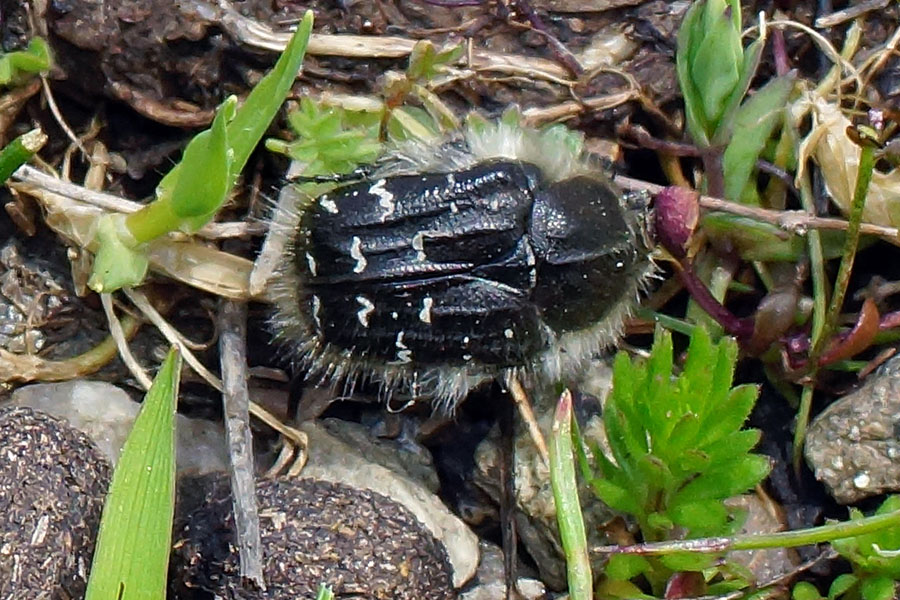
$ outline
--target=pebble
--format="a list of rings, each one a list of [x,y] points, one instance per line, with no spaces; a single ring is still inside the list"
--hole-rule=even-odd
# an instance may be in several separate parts
[[[841,503],[850,504],[875,495],[900,491],[900,464],[896,461],[900,453],[900,372],[900,357],[894,357],[866,380],[861,388],[835,401],[813,420],[809,428],[805,446],[805,456],[817,479],[823,482],[836,500]]]

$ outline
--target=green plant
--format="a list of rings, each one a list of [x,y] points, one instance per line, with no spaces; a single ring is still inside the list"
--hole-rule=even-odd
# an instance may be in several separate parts
[[[157,187],[155,200],[137,212],[127,215],[106,215],[97,226],[98,247],[89,286],[97,292],[110,292],[120,288],[139,284],[146,274],[148,260],[144,250],[146,243],[171,231],[193,232],[208,222],[224,202],[250,155],[279,109],[291,87],[304,57],[313,23],[312,11],[308,12],[272,70],[256,85],[240,108],[236,107],[237,100],[233,97],[226,100],[219,109],[210,128],[196,135],[188,144],[181,160],[162,180]]]
[[[381,152],[382,146],[378,139],[380,116],[379,112],[352,111],[315,102],[308,98],[302,98],[299,109],[289,112],[288,121],[297,136],[296,140],[289,142],[276,139],[266,139],[266,149],[282,153],[303,164],[302,175],[309,177],[350,173],[359,165],[373,162]]]
[[[761,36],[746,48],[742,47],[741,7],[739,0],[700,0],[692,5],[686,14],[678,33],[676,60],[678,79],[684,97],[687,132],[700,149],[706,171],[709,193],[732,200],[757,201],[756,186],[751,177],[755,171],[755,165],[781,118],[794,84],[794,75],[786,74],[775,78],[745,101],[745,97],[758,67],[765,40]]]
[[[672,335],[659,329],[648,361],[634,361],[623,351],[615,359],[612,390],[604,409],[604,428],[608,444],[608,452],[595,445],[591,449],[599,472],[593,473],[584,454],[580,456],[583,472],[598,498],[613,508],[633,516],[645,541],[671,540],[692,536],[720,536],[734,532],[740,524],[735,513],[723,504],[725,499],[749,490],[768,474],[769,460],[751,452],[760,437],[757,430],[741,429],[755,402],[757,387],[749,385],[731,386],[738,351],[736,343],[728,337],[714,344],[705,330],[697,326],[693,332],[682,371],[674,376]],[[612,556],[606,572],[610,580],[627,581],[643,573],[658,593],[674,572],[706,570],[712,563],[708,557],[678,552],[652,559],[624,553]]]
[[[25,77],[48,70],[51,65],[51,56],[48,43],[42,38],[34,37],[29,42],[25,49],[6,53],[0,53],[0,86],[13,86],[20,82]]]
[[[795,586],[793,592],[793,600],[834,600],[838,598],[849,600],[889,600],[896,597],[895,592],[900,575],[900,528],[893,527],[866,534],[834,540],[831,545],[843,557],[851,562],[853,573],[838,576],[831,584],[826,597],[820,596],[818,590],[809,583],[800,583]],[[877,510],[875,515],[884,515],[900,510],[900,496],[893,495],[887,498]],[[850,522],[860,522],[865,518],[858,509],[850,508]]]
[[[145,398],[140,412],[122,449],[105,502],[85,600],[125,600],[160,599],[165,597],[175,493],[175,414],[181,371],[181,356],[174,350],[169,353]]]

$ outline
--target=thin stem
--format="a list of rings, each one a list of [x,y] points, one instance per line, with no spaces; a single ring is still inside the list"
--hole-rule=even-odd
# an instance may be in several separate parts
[[[861,148],[855,191],[848,219],[847,235],[830,305],[825,320],[822,333],[813,348],[813,358],[818,357],[837,325],[840,314],[846,294],[859,241],[860,227],[869,185],[874,169],[874,147],[864,144]]]
[[[731,538],[723,537],[655,542],[622,547],[618,546],[607,546],[591,548],[591,552],[605,554],[635,554],[645,556],[652,556],[673,554],[678,552],[721,553],[732,551],[796,547],[821,543],[868,534],[890,528],[900,527],[900,511],[894,511],[886,514],[867,517],[862,519],[839,522],[812,528],[768,534],[749,534],[736,536]]]
[[[819,231],[811,230],[808,235],[807,242],[810,259],[811,273],[813,288],[813,304],[811,342],[813,348],[819,346],[824,328],[826,313],[827,294],[824,258]],[[792,463],[795,474],[799,474],[802,466],[802,451],[809,422],[815,386],[807,385],[803,389],[796,417],[795,430],[792,445]],[[809,175],[805,174],[800,182],[801,202],[807,211],[814,213],[814,200]],[[814,358],[808,361],[811,371],[810,376],[815,379],[818,361]]]

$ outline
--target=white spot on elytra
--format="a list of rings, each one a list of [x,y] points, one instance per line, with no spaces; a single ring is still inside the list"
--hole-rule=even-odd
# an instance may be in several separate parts
[[[385,209],[385,211],[382,216],[382,221],[393,214],[396,207],[393,194],[384,188],[386,181],[385,179],[379,179],[375,184],[370,187],[369,192],[379,198],[379,206]]]
[[[424,323],[431,324],[431,312],[433,305],[433,298],[426,296],[422,301],[423,306],[418,315],[419,319]]]
[[[375,305],[367,298],[363,296],[357,296],[356,300],[361,306],[360,310],[357,313],[357,318],[363,327],[369,327],[369,318],[371,314],[375,309]]]
[[[451,213],[455,214],[459,212],[459,208],[455,202],[450,202],[450,207]]]
[[[504,335],[507,339],[511,339],[514,337],[514,333],[512,329],[508,328],[504,330]]]
[[[469,344],[470,340],[470,338],[469,336],[465,336],[463,339],[463,344]]]
[[[357,236],[353,236],[351,246],[350,255],[356,262],[352,272],[356,273],[360,273],[366,269],[367,261],[362,252],[362,244],[361,239]]]
[[[416,260],[421,262],[426,260],[426,255],[424,251],[424,232],[417,232],[413,237],[411,243],[413,249],[417,251]]]
[[[399,318],[399,314],[395,311],[394,310],[391,314],[392,319],[396,320]]]
[[[318,295],[313,295],[311,299],[312,317],[317,331],[321,331],[322,327],[320,317],[321,301]]]
[[[330,213],[335,214],[339,214],[339,209],[336,203],[327,195],[322,195],[319,200],[319,203],[324,209]]]
[[[463,356],[462,357],[464,361],[469,361],[472,359],[472,355],[467,353],[468,354],[463,354]]]
[[[408,349],[403,340],[405,332],[401,331],[396,334],[395,347],[398,349],[396,354],[398,363],[408,363],[412,361],[412,351]]]
[[[305,254],[308,265],[309,271],[312,276],[317,276],[317,264],[315,259],[313,255],[307,252]]]

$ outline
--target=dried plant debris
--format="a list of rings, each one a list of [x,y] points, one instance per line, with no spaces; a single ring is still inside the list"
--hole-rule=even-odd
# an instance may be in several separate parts
[[[0,411],[0,569],[0,599],[43,598],[79,598],[83,596],[104,498],[110,480],[110,468],[106,459],[86,436],[63,422],[29,408],[7,408]]]
[[[257,483],[263,551],[263,572],[267,589],[262,591],[243,588],[239,572],[238,556],[234,544],[232,501],[227,481],[220,477],[213,482],[204,502],[187,517],[183,526],[176,528],[171,570],[174,590],[180,598],[190,598],[197,592],[213,593],[217,598],[248,600],[294,598],[313,598],[320,584],[330,585],[339,598],[417,600],[447,600],[456,598],[449,562],[444,547],[404,508],[380,494],[343,485],[308,479],[261,480]]]

